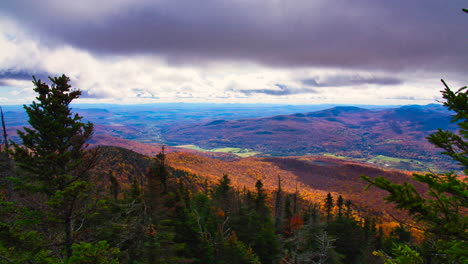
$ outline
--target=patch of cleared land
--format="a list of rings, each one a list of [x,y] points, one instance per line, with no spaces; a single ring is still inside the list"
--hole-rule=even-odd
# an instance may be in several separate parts
[[[259,152],[253,151],[249,149],[235,148],[228,147],[211,149],[204,149],[199,147],[195,145],[181,145],[175,147],[189,149],[206,152],[214,152],[231,153],[236,155],[240,157],[249,157],[261,154],[261,152]]]

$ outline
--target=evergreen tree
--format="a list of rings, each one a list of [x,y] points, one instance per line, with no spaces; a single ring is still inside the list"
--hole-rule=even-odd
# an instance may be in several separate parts
[[[307,263],[319,263],[323,264],[327,263],[340,264],[343,256],[335,251],[335,247],[336,239],[330,237],[327,232],[323,223],[313,221],[309,221],[299,229],[294,232],[293,236],[285,240],[285,255],[281,263],[309,264]]]
[[[326,198],[325,201],[325,207],[327,219],[327,223],[329,223],[331,221],[332,217],[332,213],[334,205],[333,197],[332,197],[331,193],[328,193]]]
[[[93,123],[81,123],[82,117],[77,114],[73,114],[69,105],[73,100],[79,98],[81,91],[72,89],[68,83],[70,79],[63,74],[61,77],[49,78],[54,83],[50,86],[40,80],[33,78],[34,90],[39,94],[36,98],[39,102],[34,102],[29,106],[24,106],[29,118],[30,127],[25,127],[18,134],[22,141],[22,145],[13,143],[14,150],[12,154],[18,166],[24,171],[22,175],[23,183],[32,189],[44,193],[50,197],[56,195],[58,191],[63,191],[73,184],[88,178],[86,172],[91,168],[85,152],[86,142],[93,134]]]
[[[69,105],[75,99],[81,95],[81,91],[72,89],[69,83],[70,79],[66,75],[49,79],[53,82],[51,86],[33,77],[34,91],[38,93],[37,102],[33,102],[30,106],[24,106],[29,118],[30,127],[23,128],[24,131],[17,131],[23,145],[13,143],[12,156],[20,170],[16,182],[17,186],[27,190],[46,195],[45,201],[50,211],[44,213],[55,215],[48,220],[57,221],[63,230],[55,235],[53,244],[64,245],[66,255],[71,257],[72,245],[75,240],[74,235],[80,223],[78,217],[84,213],[80,208],[85,208],[83,202],[87,197],[90,186],[89,181],[89,172],[95,161],[97,151],[86,151],[86,142],[91,136],[93,132],[93,124],[81,122],[82,117],[77,114],[73,114]]]
[[[293,213],[294,215],[298,214],[299,207],[298,204],[298,196],[299,196],[297,183],[296,181],[296,186],[295,193],[293,195]]]
[[[220,179],[218,184],[216,188],[215,187],[214,195],[217,196],[223,196],[230,192],[232,190],[231,181],[228,175],[227,174],[223,174],[223,177]]]
[[[283,227],[284,216],[283,212],[283,192],[281,186],[281,178],[282,177],[278,176],[278,187],[276,192],[274,212],[275,227],[278,233],[279,231],[280,233]]]
[[[386,249],[390,249],[391,251],[391,247],[396,243],[397,244],[409,244],[411,240],[411,234],[404,225],[400,224],[400,225],[396,227],[391,230],[389,235],[384,242],[384,248]]]
[[[159,264],[180,263],[183,259],[178,256],[179,251],[183,250],[183,244],[174,242],[176,235],[174,231],[177,212],[176,207],[180,201],[177,195],[179,186],[174,178],[170,177],[166,164],[166,156],[163,147],[160,153],[155,157],[147,175],[146,184],[144,191],[144,205],[145,209],[143,213],[145,227],[144,246],[144,259],[146,264]]]
[[[310,203],[304,213],[304,221],[307,223],[318,223],[320,218],[320,204],[316,203],[312,203],[311,205]]]
[[[353,219],[341,218],[337,218],[336,220],[332,221],[327,224],[326,229],[327,233],[332,237],[336,239],[335,244],[335,250],[344,257],[344,263],[350,264],[355,263],[363,263],[364,254],[368,243],[366,239],[364,230],[358,221]]]
[[[342,218],[343,216],[343,211],[344,207],[343,209],[344,202],[343,198],[340,194],[337,200],[338,214],[338,218]]]
[[[191,242],[186,248],[186,254],[194,260],[194,263],[216,263],[216,257],[217,247],[215,239],[217,230],[218,219],[214,213],[212,201],[205,193],[198,193],[193,195],[189,203],[189,205],[186,223],[183,229],[179,229],[184,233],[177,233],[180,237],[180,241]]]
[[[261,264],[257,255],[253,251],[253,250],[240,241],[238,239],[235,233],[231,233],[223,245],[222,255],[221,259],[218,263],[241,264]]]
[[[265,217],[270,216],[270,212],[268,207],[267,204],[267,194],[264,188],[263,189],[263,184],[261,180],[257,180],[256,184],[255,185],[256,190],[255,203],[255,207],[257,211],[261,216]]]
[[[18,203],[9,201],[5,195],[0,192],[0,263],[51,263],[58,260],[57,256],[52,256],[52,251],[44,246],[45,235],[31,228],[36,227],[41,223],[42,217],[36,210],[18,205]]]
[[[254,197],[254,203],[250,213],[251,217],[250,218],[252,230],[246,243],[251,246],[254,251],[259,257],[262,263],[275,263],[277,260],[279,252],[279,245],[276,234],[272,217],[271,216],[271,212],[267,204],[267,194],[264,188],[261,180],[257,180],[255,185],[256,191]]]
[[[245,196],[245,204],[240,209],[238,213],[232,215],[232,227],[238,237],[242,242],[251,247],[262,263],[277,263],[280,251],[279,243],[270,209],[267,203],[268,196],[264,188],[261,180],[257,180],[255,187],[257,192],[253,193],[248,192]]]
[[[414,174],[413,179],[427,185],[427,195],[421,195],[412,184],[406,182],[402,185],[393,183],[382,177],[371,179],[366,176],[360,176],[369,183],[368,187],[374,185],[390,193],[384,200],[396,204],[397,208],[404,209],[422,225],[430,241],[431,248],[426,249],[425,256],[428,262],[457,263],[465,263],[468,259],[467,235],[468,217],[466,213],[468,202],[468,185],[465,178],[461,178],[451,173],[441,175],[432,173],[422,174]],[[444,150],[443,154],[447,155],[464,166],[465,175],[468,171],[468,91],[466,86],[454,92],[443,82],[445,88],[442,92],[445,101],[443,105],[456,113],[451,120],[459,126],[458,133],[440,130],[428,137],[429,141]]]
[[[445,87],[444,91],[442,93],[445,100],[444,106],[455,113],[452,117],[452,122],[456,122],[459,128],[458,134],[450,131],[444,131],[440,129],[428,137],[429,142],[444,150],[443,154],[449,156],[454,160],[460,163],[465,170],[465,174],[468,174],[468,99],[468,90],[467,86],[461,88],[455,92],[450,89],[443,79],[441,80]]]
[[[109,176],[110,182],[110,189],[109,189],[111,197],[112,197],[115,202],[116,200],[117,202],[120,191],[120,185],[117,179],[114,174],[115,173],[111,173]]]
[[[350,218],[352,217],[352,204],[351,200],[346,200],[345,205],[346,209],[345,213],[345,217],[349,219]]]
[[[282,232],[284,235],[289,236],[292,234],[291,224],[291,220],[293,216],[292,210],[291,207],[291,200],[289,195],[288,194],[285,198],[284,211],[283,216],[284,214],[284,220]]]
[[[231,180],[227,174],[223,174],[223,176],[215,187],[213,191],[213,200],[218,209],[223,211],[224,214],[229,214],[233,209],[234,211],[235,204],[235,200],[234,195],[235,197],[234,189],[231,184]]]

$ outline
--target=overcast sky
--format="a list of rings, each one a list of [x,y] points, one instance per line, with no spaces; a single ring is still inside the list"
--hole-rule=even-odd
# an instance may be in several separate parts
[[[42,79],[65,74],[71,78],[73,86],[82,90],[81,103],[141,103],[174,102],[260,103],[311,104],[329,103],[342,104],[422,104],[433,103],[440,98],[441,78],[456,89],[468,84],[468,16],[461,8],[468,8],[466,0],[192,0],[1,0],[0,5],[0,104],[27,104],[34,100],[31,79],[32,74]]]

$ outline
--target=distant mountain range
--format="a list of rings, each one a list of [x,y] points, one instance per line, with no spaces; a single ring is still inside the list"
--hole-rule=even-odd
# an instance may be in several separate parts
[[[450,112],[438,105],[406,106],[398,108],[376,110],[372,110],[356,107],[336,107],[314,112],[258,118],[235,120],[217,120],[205,123],[177,126],[173,126],[163,131],[164,138],[172,145],[180,145],[195,144],[204,149],[227,148],[225,147],[248,149],[261,153],[260,156],[268,156],[331,155],[364,160],[370,162],[403,169],[415,170],[444,169],[454,168],[453,164],[439,154],[440,150],[436,149],[427,141],[426,137],[438,128],[455,130],[456,126],[450,123]]]
[[[450,112],[439,105],[365,108],[353,106],[337,106],[330,108],[321,107],[298,113],[294,111],[308,108],[290,107],[271,109],[266,106],[218,106],[200,108],[182,107],[173,109],[153,108],[149,106],[84,107],[75,109],[84,117],[95,124],[95,134],[90,142],[90,146],[118,146],[103,148],[97,171],[104,177],[115,176],[125,187],[129,187],[133,177],[144,177],[151,158],[166,144],[167,161],[173,172],[196,177],[201,187],[205,180],[215,184],[225,173],[229,174],[234,185],[240,188],[253,188],[256,180],[261,178],[269,192],[273,192],[281,178],[283,190],[292,193],[297,189],[303,199],[321,203],[328,192],[350,199],[362,210],[372,212],[388,211],[398,215],[391,207],[383,202],[384,192],[377,190],[362,192],[365,184],[358,175],[382,176],[400,183],[410,179],[411,171],[444,170],[458,169],[455,165],[441,155],[440,151],[427,142],[426,137],[438,128],[456,130],[456,125],[450,123]],[[10,138],[18,141],[15,131],[27,124],[27,117],[21,108],[4,108]],[[395,172],[394,168],[402,169]]]
[[[119,146],[132,146],[132,150],[148,149],[147,144],[167,145],[205,151],[204,155],[215,156],[225,159],[240,156],[281,156],[326,155],[368,162],[381,166],[410,170],[445,170],[458,169],[450,161],[439,154],[440,151],[427,142],[426,137],[438,128],[447,129],[456,129],[456,125],[450,124],[450,112],[440,105],[434,104],[423,106],[415,105],[399,107],[377,106],[368,107],[317,105],[304,106],[286,105],[227,105],[205,104],[160,104],[156,105],[75,105],[73,109],[95,124],[95,135],[100,143],[108,141],[109,145],[117,144],[119,138],[133,141]],[[15,130],[27,125],[27,117],[22,108],[18,106],[5,106],[4,111],[10,137],[17,141]],[[229,152],[221,155],[215,152]]]

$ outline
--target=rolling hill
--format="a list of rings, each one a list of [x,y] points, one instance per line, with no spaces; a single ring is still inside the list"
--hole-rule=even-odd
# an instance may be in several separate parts
[[[401,171],[387,170],[370,166],[367,164],[328,157],[307,156],[303,157],[284,157],[262,158],[252,157],[226,161],[186,152],[169,152],[167,156],[167,164],[176,175],[190,175],[192,183],[202,186],[206,181],[209,185],[216,184],[223,174],[228,174],[234,186],[240,189],[254,189],[256,180],[261,179],[266,189],[271,193],[277,189],[279,179],[281,179],[282,189],[286,192],[291,193],[298,192],[300,197],[305,200],[322,204],[326,196],[330,192],[336,197],[340,195],[352,201],[358,211],[391,220],[388,213],[401,217],[405,216],[383,201],[384,192],[377,189],[365,192],[363,190],[366,184],[359,176],[363,174],[371,177],[382,176],[399,183],[410,180],[410,173]],[[144,177],[152,158],[127,149],[116,147],[102,147],[101,152],[101,157],[96,170],[105,183],[111,174],[119,180],[122,187],[129,188],[130,184],[135,177],[139,178]]]
[[[193,144],[205,149],[221,148],[226,147],[248,149],[268,155],[277,156],[322,155],[326,154],[364,160],[386,166],[414,170],[420,170],[455,169],[454,165],[439,154],[439,150],[435,149],[425,138],[438,128],[447,129],[455,128],[450,123],[450,113],[440,106],[436,105],[422,106],[407,106],[399,108],[378,110],[371,110],[355,107],[336,107],[315,112],[286,115],[281,115],[270,117],[235,120],[217,120],[206,123],[177,126],[162,131],[163,138],[172,145],[180,145]]]
[[[440,151],[427,142],[426,137],[438,128],[447,129],[456,128],[450,121],[450,112],[440,105],[413,106],[395,108],[378,108],[368,109],[351,106],[345,106],[322,109],[327,106],[271,106],[269,111],[266,105],[256,106],[224,106],[206,105],[198,109],[193,105],[164,105],[160,106],[150,105],[124,106],[102,105],[80,106],[76,109],[87,119],[95,123],[95,136],[93,144],[121,146],[149,155],[155,155],[162,145],[183,148],[187,151],[224,159],[252,156],[264,157],[273,156],[325,155],[368,162],[384,168],[421,171],[438,171],[457,170],[456,166],[448,159],[439,154]],[[27,122],[25,112],[19,108],[9,107],[5,115],[9,137],[15,141],[19,141],[15,131]],[[277,115],[264,117],[265,115],[318,108],[320,111]]]

